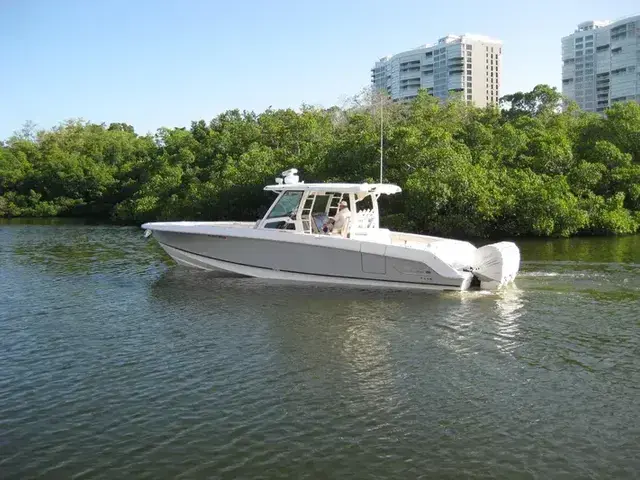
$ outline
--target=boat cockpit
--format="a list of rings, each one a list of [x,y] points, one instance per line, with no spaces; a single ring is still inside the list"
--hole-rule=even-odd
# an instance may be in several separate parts
[[[308,234],[335,235],[347,238],[354,232],[379,229],[379,221],[378,198],[383,194],[393,194],[401,191],[400,187],[390,184],[357,184],[337,183],[307,184],[300,182],[295,168],[282,173],[281,177],[276,178],[276,185],[267,185],[264,189],[279,194],[263,218],[256,222],[255,228],[266,229],[270,228],[293,231]],[[341,228],[332,230],[330,221],[337,216],[341,202],[346,202],[347,213],[340,214],[346,218],[341,224]]]

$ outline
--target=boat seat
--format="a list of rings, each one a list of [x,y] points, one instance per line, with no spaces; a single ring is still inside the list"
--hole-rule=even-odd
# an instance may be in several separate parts
[[[333,236],[341,236],[347,238],[350,230],[351,220],[351,216],[347,217],[344,224],[342,228],[336,231],[335,229],[330,232],[329,234]]]

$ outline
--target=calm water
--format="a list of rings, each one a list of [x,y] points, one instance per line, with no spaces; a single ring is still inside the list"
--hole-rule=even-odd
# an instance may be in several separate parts
[[[0,478],[341,478],[636,478],[640,469],[640,237],[522,242],[523,266],[517,287],[501,294],[374,292],[328,288],[271,286],[256,280],[223,278],[173,267],[154,242],[143,240],[141,229],[57,224],[46,225],[0,224]]]

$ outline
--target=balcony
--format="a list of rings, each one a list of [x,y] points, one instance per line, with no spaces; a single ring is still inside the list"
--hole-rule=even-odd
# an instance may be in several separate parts
[[[627,34],[628,33],[624,32],[616,35],[611,34],[611,43],[623,41],[627,39]]]
[[[633,98],[634,97],[621,96],[620,97],[612,98],[611,99],[611,103],[614,103],[623,102],[627,100],[632,100]]]

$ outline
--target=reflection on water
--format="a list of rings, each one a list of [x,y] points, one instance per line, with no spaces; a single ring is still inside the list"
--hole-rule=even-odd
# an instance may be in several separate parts
[[[285,285],[176,268],[154,242],[144,240],[140,229],[77,225],[11,225],[0,223],[0,366],[0,469],[3,478],[103,478],[148,476],[155,478],[345,477],[442,478],[502,477],[632,478],[640,468],[637,452],[640,369],[638,237],[522,242],[524,265],[516,286],[500,292],[425,293]]]
[[[505,353],[511,352],[517,345],[519,319],[524,313],[523,291],[515,286],[502,292],[499,300],[496,303],[497,309],[496,328],[497,330],[496,337],[500,339],[499,350]]]
[[[523,313],[524,299],[524,292],[515,285],[498,292],[480,291],[473,291],[443,294],[456,302],[448,307],[448,315],[441,315],[441,321],[435,325],[443,330],[438,342],[457,353],[473,355],[477,353],[479,341],[483,342],[484,346],[489,349],[494,349],[505,354],[509,353],[518,346],[519,319]]]

